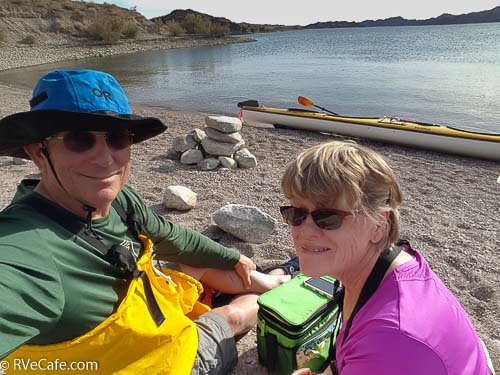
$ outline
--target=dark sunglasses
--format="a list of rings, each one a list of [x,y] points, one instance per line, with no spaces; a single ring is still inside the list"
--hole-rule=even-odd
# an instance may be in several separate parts
[[[362,211],[360,210],[354,210],[346,211],[335,209],[320,209],[310,212],[304,208],[299,208],[291,206],[281,206],[280,209],[281,214],[285,223],[292,226],[299,226],[304,222],[309,214],[310,214],[315,224],[320,228],[326,230],[334,230],[340,228],[345,217],[346,217]]]
[[[115,131],[103,133],[95,133],[88,131],[70,131],[61,136],[51,136],[46,138],[46,140],[53,140],[51,139],[63,140],[64,146],[69,150],[76,153],[82,153],[93,148],[97,142],[97,137],[104,135],[107,145],[114,150],[121,150],[130,146],[133,142],[133,134],[127,130],[123,130],[121,131]]]

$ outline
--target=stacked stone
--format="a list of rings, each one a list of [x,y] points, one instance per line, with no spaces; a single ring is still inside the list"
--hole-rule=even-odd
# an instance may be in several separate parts
[[[192,165],[196,164],[201,170],[210,170],[215,169],[220,166],[230,169],[245,168],[251,168],[257,166],[257,161],[254,155],[245,147],[245,143],[240,133],[242,126],[242,122],[238,118],[225,116],[206,116],[205,121],[206,126],[202,129],[195,129],[186,135],[175,138],[173,146],[174,150],[181,153],[180,162],[187,165]]]

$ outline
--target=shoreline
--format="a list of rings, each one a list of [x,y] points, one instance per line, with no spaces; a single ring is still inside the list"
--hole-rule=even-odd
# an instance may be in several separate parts
[[[280,222],[277,206],[286,203],[279,189],[281,175],[287,163],[304,149],[318,143],[334,139],[333,135],[291,130],[278,130],[244,126],[241,133],[248,147],[256,155],[259,165],[255,168],[246,170],[201,172],[194,167],[180,165],[172,156],[171,147],[174,138],[204,126],[204,113],[145,105],[134,105],[134,98],[130,98],[134,112],[140,115],[158,117],[170,126],[166,133],[134,147],[130,183],[144,198],[147,204],[171,221],[202,232],[228,246],[236,248],[264,267],[284,261],[294,254],[288,227]],[[361,140],[359,142],[381,153],[395,171],[402,185],[404,200],[401,210],[402,237],[410,240],[413,246],[421,251],[433,269],[461,302],[488,348],[495,368],[500,369],[500,260],[498,256],[500,219],[500,185],[495,182],[500,171],[498,163]],[[276,232],[263,244],[250,244],[239,241],[214,226],[211,220],[212,213],[229,202],[255,206],[277,219]],[[0,209],[9,203],[19,182],[24,176],[37,171],[33,163],[14,165],[10,157],[0,157],[0,167],[3,179],[0,183]],[[198,206],[189,212],[166,210],[161,203],[164,188],[169,185],[185,185],[198,194]],[[257,361],[255,329],[238,342],[239,364],[233,375],[268,374]],[[0,118],[16,112],[28,110],[31,90],[0,82]],[[9,54],[15,58],[11,65],[27,64],[17,68],[36,65],[47,55],[37,56],[29,46],[23,54],[17,54],[18,47],[0,47],[0,70],[5,61],[2,56]],[[173,45],[164,40],[156,42],[143,41],[145,50],[138,50],[121,45],[106,52],[112,54],[135,53]],[[80,46],[53,46],[46,51],[52,51],[61,62],[87,50]],[[184,48],[209,44],[200,41],[194,45],[183,44]],[[100,46],[103,50],[111,46]]]
[[[191,37],[178,37],[162,36],[153,38],[141,38],[124,41],[114,44],[105,44],[97,42],[90,42],[74,38],[61,37],[54,39],[49,43],[42,43],[31,46],[16,44],[5,45],[0,47],[0,72],[20,68],[88,58],[130,54],[158,50],[162,50],[233,44],[256,41],[254,39],[229,36],[221,38]]]

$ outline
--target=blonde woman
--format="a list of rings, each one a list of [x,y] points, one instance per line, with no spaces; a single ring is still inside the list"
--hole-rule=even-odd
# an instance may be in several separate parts
[[[313,147],[303,152],[287,168],[282,180],[282,190],[291,205],[280,208],[283,218],[289,225],[303,273],[309,276],[330,275],[340,280],[343,286],[342,327],[337,339],[336,358],[328,371],[344,375],[365,374],[404,375],[491,374],[487,362],[487,354],[470,320],[458,301],[429,266],[421,253],[411,248],[408,242],[399,242],[399,221],[398,210],[402,200],[402,193],[394,173],[380,155],[357,144],[334,141]],[[294,374],[309,374],[309,369],[299,369]]]

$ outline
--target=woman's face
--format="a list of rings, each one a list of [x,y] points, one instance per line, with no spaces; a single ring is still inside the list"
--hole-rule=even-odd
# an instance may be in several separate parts
[[[305,275],[316,277],[326,275],[330,275],[340,280],[345,284],[360,278],[365,268],[370,270],[374,260],[378,257],[377,243],[381,238],[380,233],[382,229],[362,212],[345,217],[340,228],[332,230],[325,230],[318,227],[314,222],[310,214],[301,225],[291,227],[291,231],[296,250],[300,260],[300,268]],[[339,199],[334,207],[319,207],[309,200],[291,199],[290,204],[295,207],[306,208],[309,212],[319,209],[331,208],[348,211],[356,207],[348,207],[343,198]]]

